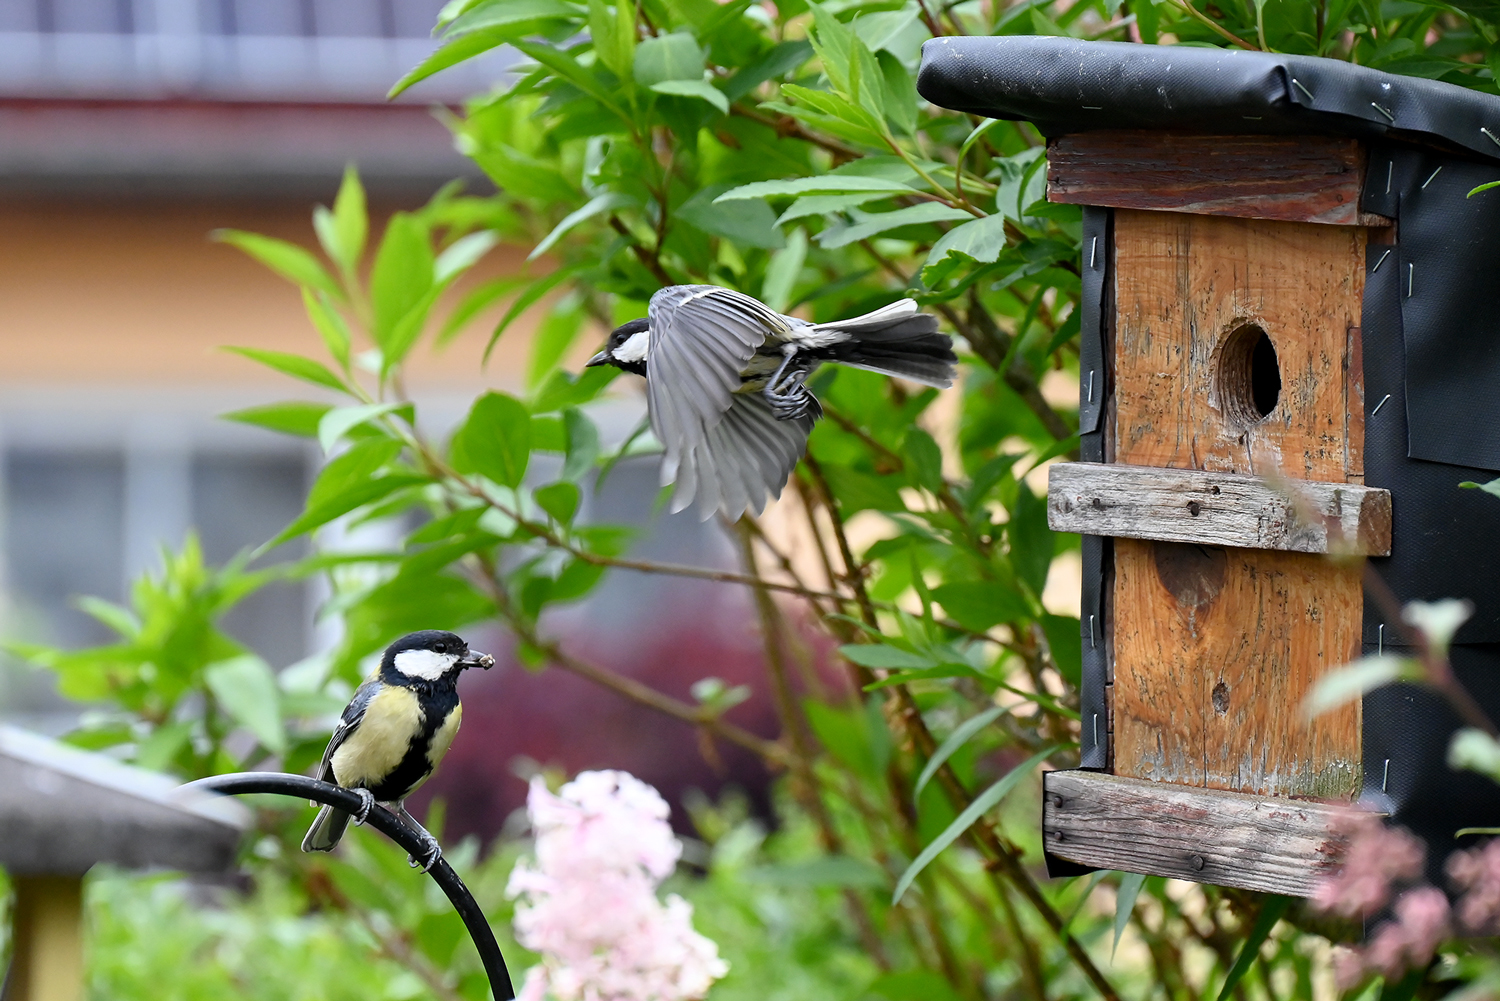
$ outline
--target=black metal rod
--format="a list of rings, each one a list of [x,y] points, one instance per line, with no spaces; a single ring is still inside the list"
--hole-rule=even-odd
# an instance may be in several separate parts
[[[183,789],[205,790],[232,795],[264,793],[315,801],[355,814],[362,806],[361,798],[353,791],[306,776],[268,772],[250,772],[213,776],[188,783]],[[429,874],[443,890],[459,914],[477,949],[489,980],[495,1001],[513,1001],[515,995],[508,969],[489,924],[471,893],[443,857],[429,870]],[[377,805],[369,813],[367,824],[384,834],[415,857],[423,857],[428,847],[419,836],[389,810]]]

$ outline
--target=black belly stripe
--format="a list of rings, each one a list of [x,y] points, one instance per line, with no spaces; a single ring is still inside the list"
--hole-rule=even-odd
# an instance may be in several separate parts
[[[437,731],[459,705],[455,679],[434,683],[416,683],[409,686],[417,696],[425,717],[421,731],[413,736],[401,761],[379,784],[370,786],[370,790],[379,802],[392,802],[403,799],[432,772],[432,767],[428,755],[428,750]]]

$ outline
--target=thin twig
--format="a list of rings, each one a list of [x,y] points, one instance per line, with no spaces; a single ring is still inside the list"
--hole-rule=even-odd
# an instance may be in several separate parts
[[[1237,36],[1197,9],[1187,0],[1172,0],[1172,2],[1227,40],[1243,49],[1251,51],[1262,51],[1260,47]]]

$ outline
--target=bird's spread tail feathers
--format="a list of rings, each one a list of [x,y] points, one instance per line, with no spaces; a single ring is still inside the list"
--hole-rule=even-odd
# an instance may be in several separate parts
[[[834,348],[834,362],[943,388],[951,386],[957,361],[948,336],[937,332],[937,317],[917,311],[917,304],[909,299],[904,299],[863,316],[821,324],[817,329],[842,332],[851,335],[851,339]]]
[[[304,838],[301,847],[303,852],[321,851],[326,852],[332,851],[340,841],[352,818],[350,813],[325,805],[320,810]]]

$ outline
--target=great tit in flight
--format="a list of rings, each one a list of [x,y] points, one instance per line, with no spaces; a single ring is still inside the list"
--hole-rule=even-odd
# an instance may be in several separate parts
[[[403,801],[430,776],[448,750],[460,725],[462,710],[456,687],[459,675],[469,667],[491,668],[495,661],[490,655],[471,651],[464,640],[449,631],[425,630],[404,636],[386,648],[379,669],[357,689],[334,730],[316,776],[357,792],[364,803],[356,815],[323,805],[301,844],[303,852],[330,851],[338,844],[351,819],[362,825],[376,802],[393,804],[398,815],[425,840],[427,848],[424,858],[411,860],[426,872],[442,856],[437,840],[406,812]]]
[[[823,410],[804,383],[822,362],[830,361],[943,388],[952,384],[956,359],[948,336],[938,333],[936,317],[918,312],[916,303],[906,298],[863,316],[816,324],[779,313],[750,296],[715,285],[686,285],[663,288],[651,297],[647,317],[618,326],[588,366],[611,365],[646,378],[650,425],[664,449],[661,483],[677,483],[671,510],[682,511],[697,498],[704,521],[717,510],[732,520],[748,510],[758,514],[779,494],[804,451],[811,427]]]

